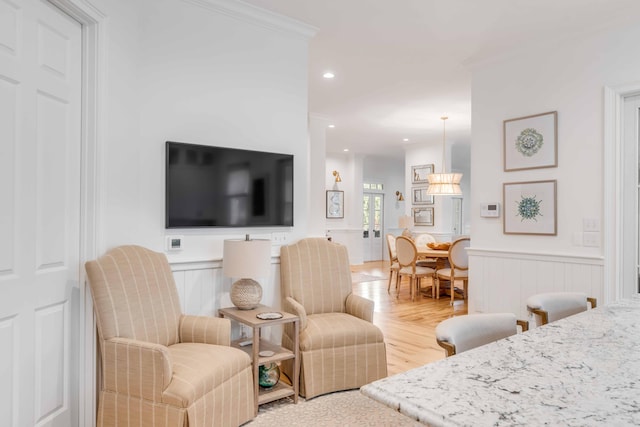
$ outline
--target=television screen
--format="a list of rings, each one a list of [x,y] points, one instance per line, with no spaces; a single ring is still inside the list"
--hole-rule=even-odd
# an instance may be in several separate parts
[[[293,226],[293,155],[189,144],[166,141],[166,193],[165,198],[166,210],[165,228]]]

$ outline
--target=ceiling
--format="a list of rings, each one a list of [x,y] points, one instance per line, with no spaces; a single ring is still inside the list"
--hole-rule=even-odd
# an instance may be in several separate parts
[[[442,115],[447,114],[447,143],[469,143],[471,131],[471,67],[480,61],[534,43],[545,43],[640,20],[640,0],[308,0],[243,0],[247,3],[276,12],[317,27],[319,31],[310,42],[309,85],[309,113],[327,118],[336,128],[327,129],[327,152],[342,152],[346,147],[353,153],[363,153],[404,158],[404,146],[412,144],[442,143]],[[322,74],[329,69],[336,74],[334,80],[323,79]]]

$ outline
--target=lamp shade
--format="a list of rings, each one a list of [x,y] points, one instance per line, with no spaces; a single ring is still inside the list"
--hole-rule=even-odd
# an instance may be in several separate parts
[[[412,217],[407,215],[403,215],[401,216],[400,216],[398,221],[399,223],[399,228],[407,229],[408,228],[413,227],[414,223]]]
[[[226,277],[235,278],[256,278],[269,277],[271,266],[271,244],[270,240],[225,240],[223,248],[223,273]]]
[[[459,184],[463,174],[458,173],[441,173],[439,174],[429,174],[427,178],[429,182],[429,186],[427,190],[427,195],[461,195],[462,192]]]

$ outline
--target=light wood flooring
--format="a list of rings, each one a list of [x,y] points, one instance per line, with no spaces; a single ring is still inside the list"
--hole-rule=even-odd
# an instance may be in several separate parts
[[[393,375],[444,358],[444,351],[435,341],[435,328],[438,323],[454,315],[467,314],[467,302],[457,297],[454,306],[450,306],[450,297],[444,296],[438,299],[418,295],[415,301],[411,301],[408,282],[406,278],[401,283],[400,293],[397,299],[393,283],[391,293],[387,292],[388,279],[389,275],[388,262],[376,261],[350,267],[355,277],[367,281],[353,282],[353,293],[375,301],[374,323],[383,331],[387,348],[388,375]],[[380,277],[380,280],[368,281],[372,276]]]

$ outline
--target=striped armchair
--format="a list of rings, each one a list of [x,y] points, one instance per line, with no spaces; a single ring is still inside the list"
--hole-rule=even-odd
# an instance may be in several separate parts
[[[374,303],[352,293],[352,282],[349,261],[346,247],[320,238],[308,238],[281,248],[281,284],[283,309],[300,317],[299,347],[301,360],[300,367],[300,394],[308,399],[325,393],[356,388],[387,375],[386,352],[382,331],[372,324]],[[282,340],[283,346],[292,349],[294,329],[292,325],[285,325]],[[292,379],[293,363],[283,363],[283,370]]]
[[[138,246],[122,246],[109,251],[99,259],[85,263],[97,319],[102,372],[98,406],[97,426],[174,426],[178,427],[209,426],[238,426],[254,417],[254,404],[251,362],[248,356],[240,350],[230,347],[230,325],[228,319],[182,315],[178,294],[166,256]]]

